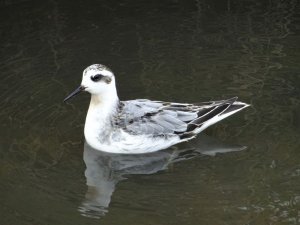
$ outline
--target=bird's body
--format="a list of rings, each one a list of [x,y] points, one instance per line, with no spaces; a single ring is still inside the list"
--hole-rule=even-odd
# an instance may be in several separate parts
[[[89,91],[92,95],[90,104],[85,123],[84,132],[87,143],[96,149],[103,151],[114,153],[136,154],[143,153],[148,153],[167,148],[175,144],[189,140],[195,137],[199,133],[209,126],[239,111],[248,106],[247,104],[236,101],[237,97],[226,100],[206,102],[195,104],[189,104],[155,101],[144,99],[140,99],[128,101],[120,101],[117,95],[114,76],[112,72],[106,67],[100,64],[96,64],[89,67],[84,71],[82,84],[78,89],[64,100],[67,100],[82,90]]]

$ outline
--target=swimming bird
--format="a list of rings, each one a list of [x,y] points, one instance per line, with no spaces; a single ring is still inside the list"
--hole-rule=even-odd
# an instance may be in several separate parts
[[[84,129],[84,133],[86,141],[90,146],[98,150],[113,153],[135,154],[148,153],[168,148],[173,145],[193,139],[199,133],[211,125],[245,108],[250,105],[237,101],[237,97],[232,98],[225,100],[204,102],[195,104],[166,102],[162,101],[153,101],[146,99],[140,99],[125,101],[120,101],[117,94],[115,76],[111,69],[101,64],[93,64],[85,69],[83,72],[81,85],[63,100],[65,102],[82,91],[90,92],[91,96],[90,103],[86,118]]]

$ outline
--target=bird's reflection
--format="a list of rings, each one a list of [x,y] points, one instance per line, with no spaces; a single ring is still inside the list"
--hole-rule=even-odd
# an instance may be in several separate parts
[[[86,183],[88,188],[84,200],[79,208],[79,210],[83,216],[99,218],[105,215],[108,211],[109,204],[110,204],[112,195],[115,190],[117,183],[126,178],[126,175],[135,174],[153,174],[167,169],[169,165],[179,161],[190,159],[202,155],[208,155],[213,156],[217,153],[223,153],[242,150],[246,147],[238,146],[232,146],[228,145],[203,134],[198,137],[196,141],[188,143],[184,149],[175,147],[169,149],[147,154],[123,155],[125,154],[112,154],[93,149],[85,142],[84,149],[84,153],[83,158],[86,165],[86,169],[85,173],[86,179]]]

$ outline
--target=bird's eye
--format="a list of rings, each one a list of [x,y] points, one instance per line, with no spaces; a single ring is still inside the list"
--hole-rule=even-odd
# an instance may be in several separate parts
[[[91,77],[92,82],[93,81],[96,82],[102,79],[104,76],[100,74],[97,74]]]

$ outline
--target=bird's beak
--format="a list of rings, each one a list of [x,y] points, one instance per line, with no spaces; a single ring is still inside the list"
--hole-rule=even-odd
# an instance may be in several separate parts
[[[79,86],[79,87],[66,97],[63,101],[65,102],[69,100],[71,98],[80,93],[80,92],[85,90],[85,87],[83,86]]]

